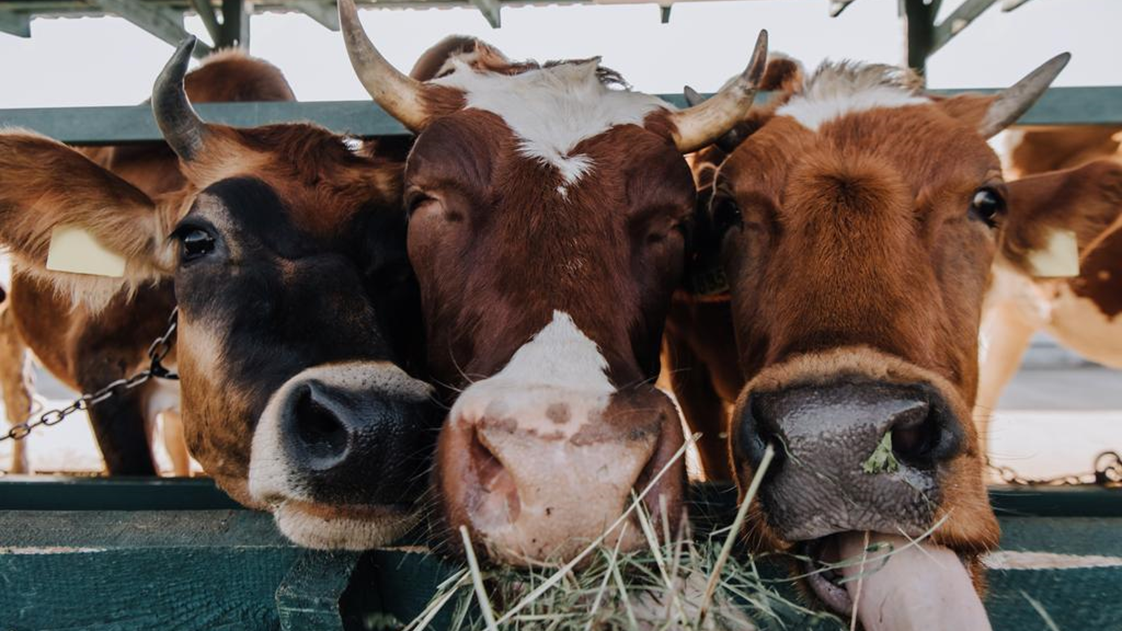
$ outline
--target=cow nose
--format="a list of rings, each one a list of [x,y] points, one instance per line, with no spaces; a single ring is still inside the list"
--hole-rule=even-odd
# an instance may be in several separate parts
[[[456,413],[441,434],[438,450],[438,483],[453,530],[466,524],[494,560],[517,565],[533,562],[564,562],[570,560],[615,523],[630,506],[635,493],[641,493],[668,463],[670,467],[643,499],[646,508],[659,520],[664,506],[676,526],[682,499],[684,470],[681,460],[669,462],[684,442],[675,410],[662,393],[632,397],[617,395],[606,410],[587,407],[571,397],[558,396],[546,401],[504,409],[502,405],[484,405],[484,414]],[[636,524],[615,529],[606,541],[627,551],[642,544],[641,531]]]
[[[432,433],[424,427],[432,424],[423,413],[425,409],[414,402],[398,400],[373,388],[355,387],[351,384],[336,384],[313,378],[293,385],[279,404],[279,431],[290,477],[295,478],[319,500],[352,503],[397,503],[407,501],[409,494],[423,486],[423,475],[417,474],[426,453],[425,442],[431,445]]]
[[[740,409],[734,444],[737,460],[756,469],[768,444],[776,445],[776,459],[768,470],[762,495],[769,521],[788,540],[810,539],[842,530],[877,530],[895,532],[902,514],[906,523],[927,524],[939,497],[938,466],[962,453],[964,443],[961,424],[935,389],[924,384],[896,384],[858,381],[793,387],[776,392],[751,393]]]
[[[367,423],[382,416],[371,402],[359,400],[349,394],[316,382],[311,382],[296,390],[284,412],[287,421],[294,430],[288,433],[291,440],[291,451],[298,461],[307,468],[319,471],[328,471],[345,463]]]

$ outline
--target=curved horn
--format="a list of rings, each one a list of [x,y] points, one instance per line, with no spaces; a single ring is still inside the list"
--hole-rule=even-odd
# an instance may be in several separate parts
[[[714,143],[718,148],[726,153],[731,154],[739,145],[745,139],[746,135],[738,122],[733,128],[718,138]],[[687,104],[692,107],[703,103],[706,99],[689,85],[683,87],[683,95]]]
[[[1002,91],[990,105],[978,128],[979,133],[984,137],[989,138],[1015,122],[1040,98],[1071,59],[1070,53],[1063,53],[1054,57],[1037,68],[1012,86]]]
[[[402,73],[393,67],[374,46],[363,29],[353,0],[338,0],[341,29],[353,68],[364,87],[376,103],[411,131],[418,132],[424,128],[428,121],[428,114],[422,98],[424,87],[422,83]]]
[[[183,161],[188,162],[194,159],[202,149],[208,132],[207,124],[199,117],[191,105],[185,92],[184,79],[196,41],[195,36],[190,36],[179,44],[176,50],[157,78],[153,87],[152,106],[154,117],[163,137],[173,150]]]
[[[767,30],[761,30],[750,61],[742,74],[725,86],[713,97],[699,104],[671,114],[671,119],[676,126],[675,143],[682,153],[692,152],[711,144],[731,129],[746,116],[751,107],[766,66],[768,41]]]

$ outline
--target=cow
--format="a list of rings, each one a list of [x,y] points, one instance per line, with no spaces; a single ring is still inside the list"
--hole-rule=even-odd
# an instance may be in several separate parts
[[[983,484],[983,458],[970,420],[978,382],[978,326],[995,256],[1023,265],[1032,252],[1044,248],[1051,230],[1070,229],[1083,234],[1087,225],[1100,222],[1077,204],[1082,199],[1117,194],[1117,167],[1099,164],[1053,175],[1051,193],[1063,188],[1068,197],[1044,194],[1049,191],[1027,180],[1004,183],[999,159],[986,140],[1012,123],[1036,101],[1063,68],[1069,55],[1059,55],[997,95],[928,96],[910,70],[858,63],[827,63],[779,97],[733,140],[738,143],[712,170],[704,222],[729,293],[718,343],[734,344],[739,375],[727,438],[731,463],[742,497],[769,452],[775,455],[761,480],[744,529],[752,545],[797,555],[802,583],[818,605],[861,619],[866,628],[987,628],[978,594],[982,587],[980,555],[996,545],[1001,535]],[[856,597],[862,581],[834,579],[853,570],[828,571],[818,565],[843,556],[863,554],[862,532],[873,541],[894,536],[908,546],[921,537],[923,554],[906,555],[863,580],[869,598]],[[883,601],[884,591],[898,590],[894,601]]]
[[[183,423],[189,451],[221,488],[244,506],[272,511],[281,531],[296,543],[311,547],[363,549],[386,543],[418,522],[418,503],[441,416],[423,372],[424,352],[417,285],[406,254],[400,159],[386,159],[350,139],[309,123],[278,124],[242,129],[202,121],[184,91],[184,78],[194,44],[192,37],[180,45],[153,86],[152,109],[162,135],[179,160],[183,187],[154,198],[71,148],[34,133],[11,129],[0,134],[0,239],[23,272],[97,309],[118,295],[152,283],[172,282],[179,311],[176,365],[181,379]],[[52,231],[60,225],[80,229],[126,261],[123,278],[50,271],[45,265]]]
[[[438,439],[432,482],[450,550],[462,550],[461,527],[492,561],[517,565],[576,560],[587,545],[601,541],[630,550],[643,540],[629,507],[634,491],[657,522],[664,516],[676,527],[685,483],[680,420],[672,401],[651,384],[659,372],[659,345],[669,298],[682,275],[696,192],[684,155],[707,145],[731,128],[750,108],[766,56],[766,33],[761,34],[748,69],[705,105],[678,111],[658,98],[628,89],[620,76],[593,59],[545,63],[512,62],[483,42],[449,59],[432,80],[420,83],[394,69],[367,38],[352,0],[338,2],[343,33],[354,70],[375,102],[417,135],[404,173],[409,255],[420,284],[431,376],[450,408]],[[609,525],[630,523],[603,536]]]
[[[1098,206],[1083,210],[1082,215],[1098,217],[1095,222],[1086,224],[1078,238],[1080,263],[1077,276],[1061,278],[1033,277],[1037,272],[999,256],[994,269],[995,283],[985,302],[982,329],[984,345],[975,414],[984,453],[988,453],[989,421],[1003,390],[1016,372],[1035,332],[1045,330],[1063,345],[1096,362],[1115,368],[1122,368],[1122,270],[1122,201],[1096,196],[1078,203]],[[1079,168],[1106,159],[1122,166],[1122,128],[1103,126],[1080,126],[1060,129],[1028,128],[1009,132],[1014,145],[1008,156],[1007,176],[1026,179],[1017,186],[1027,190],[1030,186],[1042,195],[1056,196],[1058,205],[1070,206],[1069,191],[1061,187],[1070,175],[1052,172]],[[1114,171],[1101,164],[1090,171],[1101,169],[1107,179]]]
[[[74,390],[90,393],[148,366],[147,349],[154,339],[163,333],[175,301],[171,280],[138,287],[133,295],[123,292],[96,308],[56,292],[51,283],[16,265],[11,283],[12,300],[0,313],[0,364],[5,367],[0,379],[0,387],[10,421],[21,422],[31,410],[28,350],[57,378]],[[189,466],[178,409],[180,389],[174,381],[154,380],[135,390],[126,391],[88,408],[88,415],[109,475],[155,475],[156,469],[149,438],[158,415],[162,417],[164,442],[176,475],[188,475]],[[279,69],[234,50],[209,55],[200,67],[185,77],[186,92],[194,102],[242,101],[292,101],[295,96]],[[165,143],[79,149],[83,155],[153,198],[180,190],[187,182],[179,170],[177,157]],[[24,473],[30,471],[24,439],[14,444],[12,473]]]

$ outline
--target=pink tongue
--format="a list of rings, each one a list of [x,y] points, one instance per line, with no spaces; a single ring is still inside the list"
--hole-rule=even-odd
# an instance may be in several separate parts
[[[838,543],[842,559],[858,559],[856,563],[841,570],[847,578],[845,585],[856,608],[858,617],[866,631],[954,630],[971,631],[987,631],[991,629],[985,610],[965,568],[953,551],[930,543],[912,544],[903,537],[869,533],[869,545],[883,541],[880,549],[865,553],[865,533],[851,532],[839,536]],[[858,562],[865,554],[865,565]]]

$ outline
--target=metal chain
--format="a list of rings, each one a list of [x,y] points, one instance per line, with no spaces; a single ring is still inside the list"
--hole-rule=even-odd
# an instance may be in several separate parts
[[[1022,476],[1009,466],[998,466],[987,462],[987,466],[998,475],[1005,484],[1021,486],[1071,486],[1090,485],[1106,487],[1122,487],[1122,455],[1115,451],[1104,451],[1095,457],[1093,471],[1089,473],[1064,475],[1053,478],[1036,479]]]
[[[175,307],[168,319],[168,326],[164,333],[153,341],[147,352],[149,367],[127,378],[119,379],[94,392],[83,394],[66,407],[49,410],[34,420],[29,420],[14,426],[6,434],[0,435],[0,442],[10,439],[21,440],[27,437],[35,427],[56,425],[73,413],[86,410],[96,404],[139,386],[154,378],[178,380],[178,375],[167,369],[162,362],[170,352],[175,342],[178,308]]]

